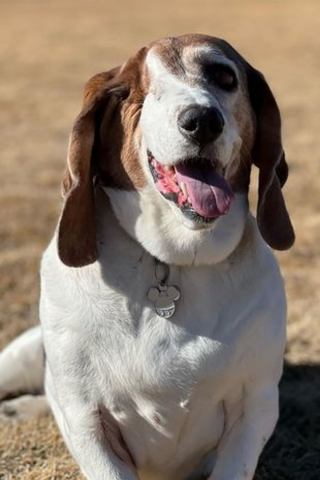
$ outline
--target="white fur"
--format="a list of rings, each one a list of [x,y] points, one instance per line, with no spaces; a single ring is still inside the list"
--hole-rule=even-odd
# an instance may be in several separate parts
[[[89,479],[118,479],[119,460],[112,451],[106,451],[95,432],[98,428],[96,414],[97,404],[103,403],[117,421],[127,445],[136,463],[140,478],[171,480],[190,478],[196,471],[199,475],[208,463],[208,451],[215,455],[214,480],[247,479],[252,477],[260,451],[273,429],[277,418],[277,385],[281,374],[284,345],[286,306],[282,280],[273,254],[261,239],[254,218],[246,216],[244,232],[240,243],[229,257],[214,266],[170,266],[170,283],[180,286],[181,294],[176,313],[170,321],[157,317],[147,297],[148,288],[155,284],[153,258],[141,245],[125,233],[111,211],[107,197],[99,191],[97,195],[100,248],[98,263],[79,269],[68,268],[61,263],[57,255],[54,239],[44,256],[42,267],[41,315],[47,359],[46,392],[57,421],[70,449]],[[136,474],[122,464],[120,478],[136,478]]]
[[[105,189],[109,196],[113,209],[123,228],[149,252],[160,260],[169,264],[186,265],[207,265],[219,263],[223,260],[235,249],[241,238],[248,212],[248,203],[245,195],[238,194],[227,216],[217,219],[214,223],[207,225],[195,224],[183,215],[181,211],[170,201],[165,201],[151,184],[141,191],[134,193],[109,188]]]
[[[58,257],[56,235],[44,255],[41,268],[41,293],[40,312],[46,356],[46,395],[67,444],[86,477],[91,480],[198,480],[204,475],[211,480],[252,480],[259,455],[274,427],[278,416],[278,382],[281,374],[285,337],[286,303],[282,279],[274,255],[261,238],[254,218],[249,214],[246,196],[238,195],[229,213],[205,228],[200,228],[183,217],[178,208],[161,197],[152,182],[147,163],[146,148],[150,148],[159,161],[172,164],[187,155],[190,147],[180,135],[174,122],[178,109],[193,102],[216,106],[218,101],[214,93],[185,84],[166,71],[152,52],[146,60],[153,76],[150,93],[146,97],[141,120],[142,141],[141,158],[148,185],[140,192],[122,192],[112,189],[96,190],[97,241],[100,261],[79,269],[66,267]],[[147,296],[150,287],[156,285],[154,274],[154,255],[171,265],[169,282],[182,291],[175,315],[167,320],[157,316]],[[218,146],[213,146],[222,162],[230,163],[237,154],[239,141],[237,129],[227,101],[219,100],[227,126]],[[23,341],[16,341],[0,358],[0,392],[10,393],[10,381],[7,377],[8,359],[17,357],[20,364],[30,358]],[[119,431],[137,467],[133,469],[115,447]],[[116,426],[109,432],[103,432],[99,415],[101,405],[109,412]],[[41,346],[41,331],[37,331],[28,337],[32,348],[34,335]],[[11,386],[19,390],[19,382],[13,380]],[[39,368],[40,355],[33,361]],[[23,373],[20,387],[26,386]]]

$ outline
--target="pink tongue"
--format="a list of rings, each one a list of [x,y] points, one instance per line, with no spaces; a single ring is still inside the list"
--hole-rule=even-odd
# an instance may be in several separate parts
[[[209,162],[206,164],[182,164],[175,166],[178,183],[185,182],[187,189],[194,211],[204,217],[216,217],[228,213],[232,202],[234,198],[234,194],[225,179],[214,171],[214,167]]]

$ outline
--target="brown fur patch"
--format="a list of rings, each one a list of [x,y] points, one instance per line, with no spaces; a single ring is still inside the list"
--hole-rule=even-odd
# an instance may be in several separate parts
[[[185,76],[185,69],[184,64],[182,58],[182,54],[184,46],[181,42],[178,37],[167,37],[169,38],[162,39],[150,45],[154,53],[161,58],[162,62],[169,71],[180,78]]]
[[[252,161],[252,151],[255,139],[255,118],[250,107],[250,103],[247,92],[243,91],[241,98],[237,105],[235,107],[234,116],[238,125],[240,135],[242,139],[242,143],[239,156],[233,163],[232,168],[227,177],[227,179],[232,189],[236,193],[247,193],[249,189]]]
[[[142,49],[123,66],[95,76],[88,82],[85,88],[83,108],[74,125],[70,140],[67,170],[62,183],[65,201],[58,230],[58,249],[60,258],[66,265],[76,267],[84,266],[94,262],[97,258],[95,231],[95,214],[93,188],[93,176],[98,174],[104,183],[115,188],[130,189],[142,188],[145,181],[136,146],[139,139],[137,128],[143,101],[148,83],[144,65],[146,49]]]
[[[149,86],[148,76],[144,61],[147,49],[143,48],[122,67],[119,76],[119,81],[127,86],[129,93],[128,97],[120,101],[116,98],[112,98],[104,108],[101,117],[101,121],[94,149],[94,162],[95,170],[100,174],[103,184],[111,187],[129,190],[142,188],[146,181],[139,158],[140,132],[138,126],[143,102]]]
[[[94,137],[94,126],[91,113],[88,113],[83,116],[80,116],[75,123],[71,137],[69,149],[67,171],[63,180],[63,187],[65,198],[65,203],[61,217],[58,232],[58,250],[60,258],[66,265],[73,266],[81,266],[86,265],[95,261],[97,257],[95,235],[94,203],[93,198],[93,186],[91,180],[91,167],[90,160]]]

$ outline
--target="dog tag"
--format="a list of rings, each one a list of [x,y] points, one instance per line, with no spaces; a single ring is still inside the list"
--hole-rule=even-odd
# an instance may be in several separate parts
[[[165,318],[169,318],[173,316],[175,312],[176,308],[175,302],[180,298],[180,293],[179,289],[175,286],[171,286],[166,283],[169,276],[170,270],[168,265],[155,259],[155,277],[157,281],[158,285],[157,287],[151,287],[148,292],[148,299],[154,303],[154,309],[158,316]]]
[[[152,287],[149,289],[148,296],[149,300],[154,301],[154,309],[158,316],[165,318],[169,318],[173,316],[175,312],[176,306],[175,302],[180,298],[180,292],[177,287],[159,284],[158,287]]]

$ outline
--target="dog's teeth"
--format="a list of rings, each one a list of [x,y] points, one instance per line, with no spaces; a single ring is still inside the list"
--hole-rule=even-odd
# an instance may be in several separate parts
[[[171,172],[173,169],[173,167],[168,165],[164,166],[164,168],[167,172]]]
[[[186,185],[184,182],[181,182],[180,187],[185,196],[188,197],[188,193]]]

